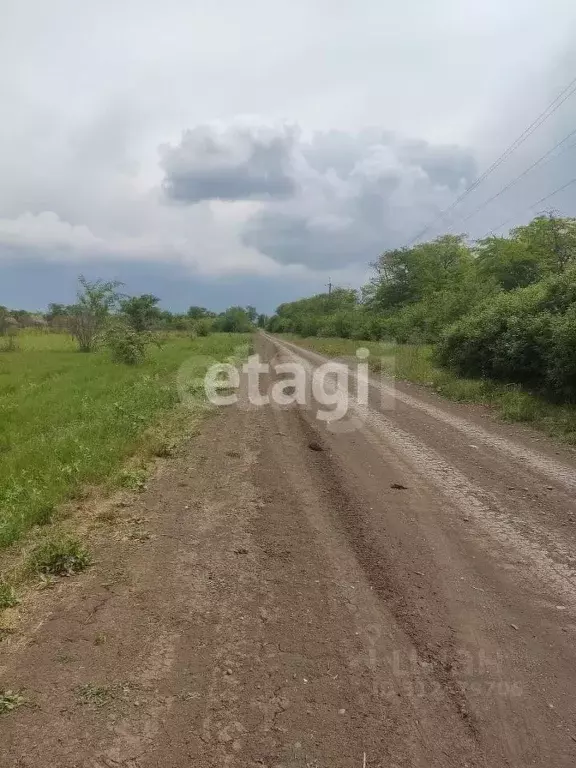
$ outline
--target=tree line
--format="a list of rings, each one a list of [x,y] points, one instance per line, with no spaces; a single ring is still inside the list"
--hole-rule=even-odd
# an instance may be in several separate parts
[[[206,336],[213,332],[242,333],[250,332],[257,325],[264,327],[266,316],[259,315],[254,307],[233,306],[218,314],[200,306],[191,306],[186,313],[172,313],[159,307],[160,299],[152,294],[129,296],[121,292],[122,284],[116,281],[88,280],[81,274],[76,303],[68,305],[51,303],[46,313],[33,313],[22,310],[12,310],[0,305],[0,337],[5,337],[4,350],[15,349],[18,330],[31,328],[70,333],[76,340],[80,352],[88,353],[103,344],[110,348],[113,358],[120,362],[137,363],[143,358],[148,344],[160,342],[160,332],[177,331],[189,332],[192,336]]]
[[[433,344],[439,362],[465,376],[484,377],[521,384],[561,401],[576,401],[576,218],[539,215],[528,224],[512,229],[507,236],[490,236],[472,243],[463,235],[445,235],[415,246],[384,251],[372,265],[372,277],[359,291],[341,288],[280,306],[266,324],[271,332],[289,332],[304,336],[335,336],[360,340],[390,340],[398,343]]]

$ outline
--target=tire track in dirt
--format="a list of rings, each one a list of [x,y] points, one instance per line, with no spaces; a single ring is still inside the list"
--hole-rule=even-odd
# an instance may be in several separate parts
[[[359,418],[367,438],[378,451],[385,444],[392,443],[410,463],[413,474],[417,474],[430,481],[457,506],[464,517],[469,517],[476,521],[491,538],[494,544],[511,550],[530,564],[531,576],[535,582],[546,582],[566,604],[576,619],[576,568],[558,561],[548,553],[551,549],[567,558],[573,553],[558,535],[542,526],[532,526],[532,531],[543,543],[529,539],[514,525],[515,520],[496,495],[476,485],[439,454],[417,438],[398,427],[392,420],[368,405],[360,404],[351,395],[350,400],[351,409]],[[498,437],[493,446],[505,446],[505,452],[515,457],[530,457],[531,464],[556,478],[561,477],[563,482],[567,482],[568,469],[560,466],[556,467],[552,461],[539,458],[533,453]],[[311,376],[313,366],[309,360],[293,351],[295,345],[286,345],[282,342],[275,342],[278,346],[286,348]],[[487,432],[446,414],[446,422],[460,429],[469,428],[474,435]],[[397,394],[405,402],[412,403],[416,398],[404,398],[401,392]],[[573,469],[569,480],[576,483],[576,473]],[[389,386],[386,390],[388,395],[397,391]],[[421,404],[423,410],[431,411],[426,404]],[[434,414],[440,413],[439,408],[433,408]]]
[[[542,510],[542,500],[534,497],[525,512],[531,524],[521,527],[521,514],[506,505],[510,502],[491,487],[473,482],[444,455],[430,446],[431,431],[426,431],[426,442],[398,425],[405,423],[418,430],[416,414],[394,410],[381,413],[372,404],[380,399],[372,398],[371,406],[351,405],[363,424],[356,438],[324,430],[324,442],[338,481],[348,488],[361,483],[360,498],[374,510],[378,509],[377,494],[366,494],[375,485],[385,495],[389,468],[395,467],[399,477],[411,490],[397,509],[399,517],[407,517],[405,508],[416,495],[425,500],[417,532],[388,517],[378,524],[374,513],[352,514],[347,536],[366,572],[383,585],[382,599],[392,610],[425,661],[449,673],[443,682],[450,688],[452,674],[456,677],[455,698],[461,701],[463,694],[486,753],[492,755],[492,764],[569,764],[575,757],[573,725],[574,701],[568,679],[572,674],[574,625],[571,621],[574,608],[573,568],[561,561],[569,549],[565,531],[548,518],[530,519]],[[445,576],[445,605],[436,618],[416,610],[412,572],[430,575],[430,563],[410,567],[410,558],[416,556],[427,545],[438,569],[450,564]],[[459,690],[462,676],[461,652],[467,658],[487,655],[498,659],[498,675],[486,687],[464,680],[463,692]],[[273,338],[271,344],[296,358],[310,371],[320,357]],[[520,450],[494,456],[492,462],[508,462],[509,482],[517,484],[519,474],[523,481],[525,469],[508,460],[521,454]],[[437,644],[438,619],[455,628],[451,643],[445,636]],[[318,428],[313,409],[304,410],[305,418]],[[381,465],[366,450],[366,441],[380,458]],[[443,549],[448,560],[445,565],[438,559]],[[403,550],[394,545],[395,538],[407,548]],[[450,441],[443,434],[442,451]],[[555,647],[556,655],[552,660],[548,648]],[[475,480],[481,472],[474,466]],[[523,627],[515,625],[521,615]],[[550,467],[548,460],[538,467]],[[495,627],[495,615],[501,615]]]

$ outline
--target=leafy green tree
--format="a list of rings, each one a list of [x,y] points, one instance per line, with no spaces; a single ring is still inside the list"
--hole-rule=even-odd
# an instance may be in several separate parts
[[[51,320],[56,317],[64,316],[68,313],[68,308],[66,305],[57,303],[49,303],[48,307],[48,311],[45,316],[47,320]]]
[[[68,313],[71,332],[78,342],[79,352],[89,352],[93,350],[112,310],[117,307],[120,299],[118,289],[122,284],[117,281],[89,281],[81,274],[79,278],[80,289],[77,296],[77,303],[68,308]]]
[[[473,258],[470,248],[465,244],[463,236],[445,235],[429,243],[425,243],[411,248],[396,249],[384,252],[372,266],[375,273],[364,292],[365,301],[371,308],[385,312],[393,311],[398,308],[421,300],[448,287],[452,288],[461,282],[471,273]]]
[[[190,306],[187,312],[188,319],[196,320],[202,318],[207,317],[211,315],[206,308],[197,306]]]
[[[540,215],[526,225],[515,228],[510,233],[511,239],[523,244],[529,253],[541,266],[543,273],[559,274],[567,268],[568,264],[574,261],[576,254],[576,219]]]
[[[239,306],[235,306],[229,308],[215,319],[214,324],[215,330],[232,333],[248,333],[254,328],[245,309]]]
[[[139,333],[144,331],[151,330],[159,321],[161,317],[161,312],[157,305],[161,299],[151,294],[143,294],[143,295],[127,298],[120,301],[120,310],[133,330]]]
[[[530,250],[522,240],[493,236],[477,241],[475,249],[477,276],[484,281],[493,281],[495,285],[507,291],[520,287],[524,287],[538,280],[542,275],[542,265],[538,260],[534,252]]]

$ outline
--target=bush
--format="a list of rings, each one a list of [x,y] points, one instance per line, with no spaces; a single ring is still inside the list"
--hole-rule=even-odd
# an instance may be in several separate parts
[[[317,334],[318,337],[325,338],[337,337],[338,336],[336,324],[337,323],[328,321],[318,329]]]
[[[369,332],[365,325],[358,325],[351,329],[350,336],[350,340],[360,341],[369,340]]]
[[[572,270],[528,287],[496,295],[450,328],[438,346],[438,360],[461,375],[488,378],[524,385],[553,399],[571,402],[576,400],[576,272]]]
[[[77,539],[70,537],[53,537],[39,545],[30,553],[29,564],[32,570],[39,573],[50,575],[66,576],[84,570],[90,563],[90,555]]]
[[[559,399],[570,402],[576,400],[576,303],[564,315],[553,317],[550,328],[550,341],[546,355],[546,374],[545,387],[556,393]]]
[[[205,337],[209,336],[212,330],[212,322],[208,319],[203,318],[196,321],[194,325],[194,329],[198,337]]]
[[[111,356],[114,362],[130,365],[136,365],[140,363],[145,359],[147,345],[152,341],[150,333],[146,332],[137,332],[129,325],[122,323],[115,323],[107,329],[105,336],[105,342],[111,353]]]

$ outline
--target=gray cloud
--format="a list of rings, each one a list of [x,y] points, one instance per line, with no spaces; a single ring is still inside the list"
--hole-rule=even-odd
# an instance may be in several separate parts
[[[372,128],[353,133],[340,131],[317,132],[306,141],[294,126],[247,125],[233,121],[228,127],[203,126],[185,132],[178,147],[162,147],[162,164],[165,171],[164,190],[170,199],[191,204],[213,199],[232,201],[263,200],[260,209],[247,220],[242,236],[243,243],[282,264],[302,264],[314,269],[337,268],[373,259],[382,249],[402,242],[433,213],[469,184],[477,172],[474,158],[470,151],[454,146],[432,144],[423,140],[405,140],[388,131]]]
[[[403,244],[431,217],[472,181],[476,173],[475,156],[469,151],[455,146],[436,146],[424,141],[403,140],[390,133],[372,129],[354,135],[335,132],[316,134],[310,142],[297,148],[299,154],[292,166],[300,170],[298,193],[291,200],[267,203],[248,221],[243,237],[245,243],[283,264],[305,264],[313,268],[337,268],[374,259],[383,249]]]
[[[113,265],[120,258],[144,269],[156,263],[169,272],[181,265],[198,275],[265,274],[283,283],[297,274],[312,284],[327,282],[318,272],[329,267],[332,278],[358,284],[357,275],[381,248],[404,242],[452,201],[473,174],[474,157],[483,171],[573,77],[576,6],[572,0],[549,0],[545,15],[540,0],[458,0],[409,0],[393,7],[378,0],[272,3],[261,0],[221,0],[218,5],[177,0],[101,1],[79,5],[67,0],[14,0],[0,27],[0,98],[5,116],[0,122],[0,262],[4,281],[7,259],[26,265],[43,261],[52,265]],[[460,206],[456,216],[432,229],[438,235],[450,224],[480,236],[505,219],[518,223],[533,214],[526,207],[573,176],[574,150],[537,171],[462,226],[461,219],[571,130],[576,121],[572,99],[518,153]],[[546,202],[570,213],[576,212],[576,187]],[[236,119],[245,113],[264,116],[251,121]],[[295,119],[303,132],[280,121]],[[158,165],[158,144],[167,144]],[[347,266],[337,278],[335,266]]]
[[[164,145],[161,149],[161,164],[165,172],[163,187],[168,198],[177,202],[194,203],[205,200],[221,200],[230,201],[288,197],[294,193],[295,185],[291,165],[294,144],[297,138],[295,130],[288,126],[270,127],[235,123],[223,128],[208,125],[196,127],[183,133],[180,144],[176,146]]]

